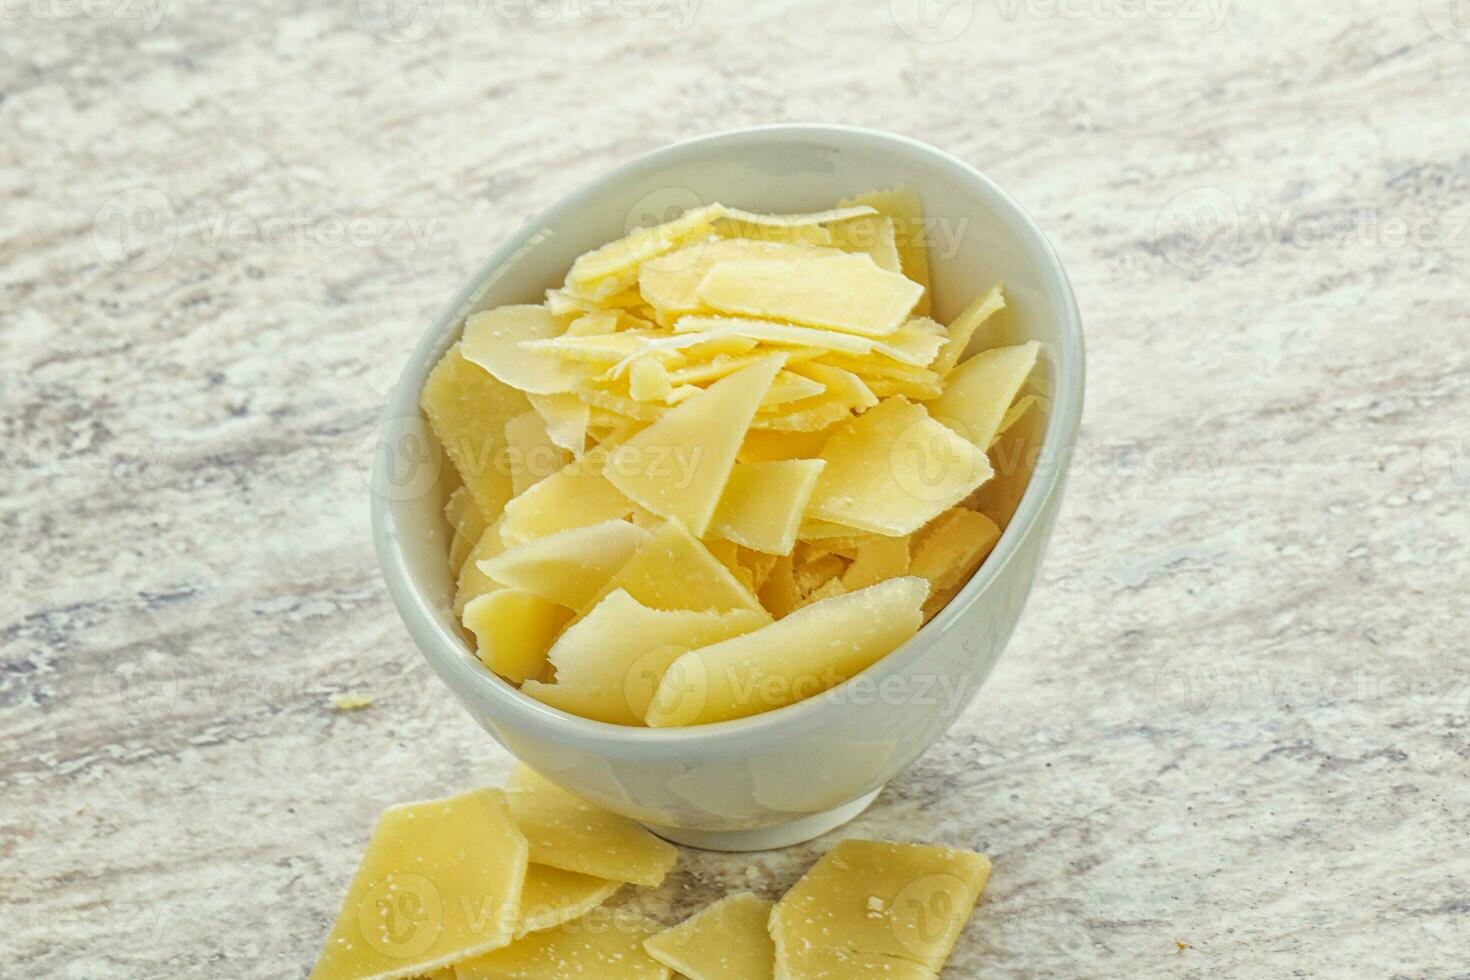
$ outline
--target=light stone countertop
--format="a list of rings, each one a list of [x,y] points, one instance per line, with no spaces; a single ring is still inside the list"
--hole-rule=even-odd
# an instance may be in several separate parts
[[[732,889],[777,896],[839,835],[934,841],[985,850],[996,869],[946,977],[1463,978],[1470,965],[1470,692],[1465,610],[1470,568],[1470,28],[1457,28],[1451,0],[1056,0],[922,0],[805,2],[619,0],[610,15],[598,0],[430,0],[383,19],[384,0],[206,3],[201,0],[18,0],[0,7],[0,372],[3,569],[0,634],[0,972],[16,977],[302,977],[311,964],[378,809],[499,779],[511,763],[422,664],[388,602],[370,547],[362,451],[404,358],[446,296],[526,217],[609,168],[664,143],[724,128],[775,121],[836,121],[912,134],[975,163],[1012,192],[1051,235],[1072,274],[1089,331],[1089,400],[1069,493],[1044,570],[1007,655],[962,721],[837,836],[754,857],[685,851],[677,874],[639,903],[667,922]],[[375,697],[363,711],[333,710],[341,692]]]

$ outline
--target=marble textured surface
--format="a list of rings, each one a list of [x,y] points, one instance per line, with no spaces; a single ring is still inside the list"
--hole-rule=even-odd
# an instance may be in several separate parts
[[[844,122],[906,132],[969,159],[1007,186],[1049,231],[1072,272],[1090,333],[1090,388],[1081,446],[1049,562],[1007,656],[964,720],[843,833],[975,846],[994,857],[995,875],[947,977],[1464,977],[1470,966],[1470,686],[1463,602],[1470,575],[1470,160],[1465,108],[1470,41],[1450,2],[1125,0],[762,3],[563,0],[207,4],[193,0],[26,0],[0,12],[0,372],[3,574],[0,613],[0,955],[7,974],[43,977],[300,977],[309,968],[376,811],[389,803],[497,780],[510,763],[420,663],[385,596],[369,545],[362,451],[401,362],[430,316],[479,259],[531,213],[618,162],[670,141],[732,126],[787,120]],[[735,887],[777,896],[831,840],[752,857],[686,852],[677,874],[640,905],[666,921]],[[339,693],[372,695],[369,709],[334,711]]]

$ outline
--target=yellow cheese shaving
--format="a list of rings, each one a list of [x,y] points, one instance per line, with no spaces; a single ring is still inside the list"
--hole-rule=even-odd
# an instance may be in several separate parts
[[[504,444],[504,423],[530,408],[525,395],[499,381],[482,368],[462,357],[460,345],[455,345],[444,356],[429,375],[420,396],[420,404],[445,452],[453,462],[463,484],[471,493],[481,513],[488,521],[497,518],[513,493],[512,481],[499,460]]]
[[[655,888],[677,861],[677,849],[634,822],[581,799],[523,766],[515,767],[506,785],[506,796],[513,818],[529,844],[529,855],[536,863],[609,880]]]
[[[515,495],[519,495],[541,479],[558,471],[570,461],[570,455],[552,440],[543,417],[537,411],[528,411],[506,422],[507,459]]]
[[[994,547],[1002,531],[990,518],[960,506],[947,511],[913,536],[913,555],[910,571],[929,580],[935,593],[946,591],[964,583]]]
[[[384,980],[417,976],[506,945],[513,938],[527,865],[528,841],[518,828],[501,790],[481,789],[453,797],[392,807],[381,814],[329,936],[310,976],[311,980]]]
[[[492,590],[468,602],[463,611],[463,623],[477,637],[477,654],[484,665],[514,684],[541,675],[546,665],[548,648],[573,615],[572,610],[530,593],[510,588]]]
[[[555,394],[551,395],[528,395],[533,407],[543,420],[548,438],[554,444],[580,457],[584,451],[589,419],[589,407],[574,394]]]
[[[1002,285],[998,284],[982,294],[953,320],[947,330],[947,340],[932,366],[935,371],[945,376],[954,369],[964,355],[976,332],[990,317],[1005,306]]]
[[[841,583],[847,590],[856,590],[892,578],[910,573],[910,539],[906,537],[893,537],[873,536],[855,548],[855,559],[842,575]],[[924,575],[915,569],[914,574]]]
[[[769,922],[778,960],[777,975],[804,976],[793,972],[792,956],[814,947],[867,957],[887,957],[907,961],[938,975],[952,950],[988,878],[991,864],[983,854],[929,845],[845,840],[822,857],[775,906]]]
[[[527,681],[522,692],[547,704],[584,717],[615,724],[641,726],[649,704],[667,666],[688,649],[705,646],[758,628],[771,620],[763,610],[701,611],[651,609],[640,604],[621,589],[609,594],[581,620],[567,629],[548,654],[555,671],[555,683]]]
[[[1006,412],[1035,365],[1040,345],[1034,341],[1025,344],[988,350],[969,358],[948,376],[943,395],[929,403],[930,412],[934,417],[977,446],[988,449],[998,432]]]
[[[577,919],[603,903],[622,887],[622,883],[532,863],[528,867],[521,896],[520,919],[515,938],[519,939],[530,933],[543,931]]]
[[[922,294],[922,287],[899,274],[880,269],[866,254],[845,254],[795,263],[777,260],[739,260],[719,263],[711,268],[699,285],[697,295],[704,305],[724,312],[829,328],[872,337],[885,337],[895,332],[905,321]]]
[[[902,273],[901,258],[896,246],[895,227],[892,218],[865,216],[830,226],[834,246],[850,252],[864,253],[881,268],[894,273]]]
[[[772,977],[775,966],[774,946],[766,927],[773,904],[747,891],[731,895],[705,908],[679,925],[661,932],[645,941],[644,947],[648,954],[690,980],[755,980]]]
[[[926,582],[916,577],[903,577],[805,606],[753,632],[684,654],[670,665],[660,683],[645,720],[653,728],[708,723],[750,716],[811,697],[861,672],[914,635],[921,622],[920,609],[929,589]]]
[[[725,610],[737,609],[760,610],[760,604],[717,557],[677,521],[669,520],[660,525],[634,555],[609,579],[594,603],[615,590],[622,589],[643,605],[658,609]]]
[[[457,980],[636,980],[670,980],[670,970],[648,955],[641,944],[660,930],[660,925],[630,910],[619,908],[608,910],[598,909],[581,918],[544,931],[531,933],[508,947],[459,963],[454,970]]]
[[[796,261],[841,254],[835,250],[780,242],[754,241],[742,238],[693,242],[676,251],[645,263],[640,270],[639,290],[663,317],[695,312],[703,308],[697,294],[700,281],[709,270],[719,263],[732,260],[773,259]]]
[[[570,609],[582,609],[601,593],[609,581],[651,537],[649,532],[625,520],[618,519],[601,522],[544,536],[505,551],[483,563],[482,570],[494,580],[512,588],[523,590]]]
[[[688,211],[679,217],[654,227],[638,229],[627,236],[581,256],[574,262],[567,278],[567,288],[576,295],[594,299],[602,299],[616,294],[636,284],[641,264],[676,247],[686,240],[704,234],[724,211],[721,205],[709,205]]]
[[[456,616],[461,616],[468,603],[477,597],[502,587],[480,569],[480,562],[493,557],[506,547],[501,534],[502,520],[486,529],[469,553],[458,575],[453,605]]]
[[[824,462],[820,460],[797,459],[780,461],[736,464],[726,484],[710,525],[715,534],[749,548],[777,555],[789,553],[795,545],[797,531]]]
[[[897,536],[910,533],[961,500],[993,474],[984,453],[928,416],[922,407],[900,398],[890,398],[847,424],[828,441],[820,457],[827,461],[808,509],[808,516],[874,533]]]
[[[588,452],[581,460],[573,461],[551,476],[537,483],[506,505],[501,535],[507,544],[514,545],[561,531],[626,517],[631,513],[633,504],[610,483],[603,472],[607,453],[599,449]]]
[[[839,207],[870,206],[894,222],[896,242],[903,275],[924,287],[924,292],[914,312],[923,316],[929,314],[930,302],[929,288],[931,284],[927,244],[928,237],[921,198],[913,188],[901,185],[890,189],[875,191],[839,201]]]

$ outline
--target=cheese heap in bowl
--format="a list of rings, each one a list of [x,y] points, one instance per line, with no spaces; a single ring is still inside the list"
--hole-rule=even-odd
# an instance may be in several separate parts
[[[928,263],[918,196],[901,187],[865,195],[818,214],[764,215],[712,204],[583,254],[542,304],[506,306],[474,314],[422,388],[421,405],[462,482],[447,501],[456,608],[486,667],[533,698],[583,717],[622,725],[668,727],[747,717],[813,696],[859,673],[903,643],[954,596],[993,547],[1011,511],[985,506],[985,488],[1007,483],[988,453],[1011,425],[1046,402],[1026,389],[1040,345],[986,346],[980,328],[1005,306],[999,286],[987,289],[946,327],[929,318]]]

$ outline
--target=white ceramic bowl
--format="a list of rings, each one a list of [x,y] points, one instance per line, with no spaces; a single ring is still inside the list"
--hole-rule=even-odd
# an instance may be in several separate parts
[[[1066,274],[1040,229],[1005,192],[971,166],[927,145],[895,135],[846,127],[798,125],[751,128],[689,140],[628,163],[542,212],[499,248],[439,314],[410,359],[393,397],[374,464],[372,511],[376,548],[390,594],[421,653],[479,723],[515,756],[572,792],[636,819],[682,844],[734,850],[780,847],[821,834],[860,813],[886,783],[946,732],[981,687],[1013,631],[1037,572],[1057,513],[1083,402],[1084,354],[1079,314]],[[811,700],[746,719],[697,727],[659,730],[621,727],[571,716],[522,694],[481,667],[453,617],[437,446],[425,455],[417,399],[426,374],[459,335],[466,314],[506,303],[540,302],[545,288],[559,284],[573,257],[679,208],[715,201],[752,210],[783,212],[822,210],[841,197],[904,182],[920,190],[928,216],[935,316],[944,322],[998,278],[1005,281],[1011,340],[1037,339],[1045,345],[1039,381],[1052,395],[1038,464],[1013,519],[992,554],[959,595],[915,637],[855,679]]]

